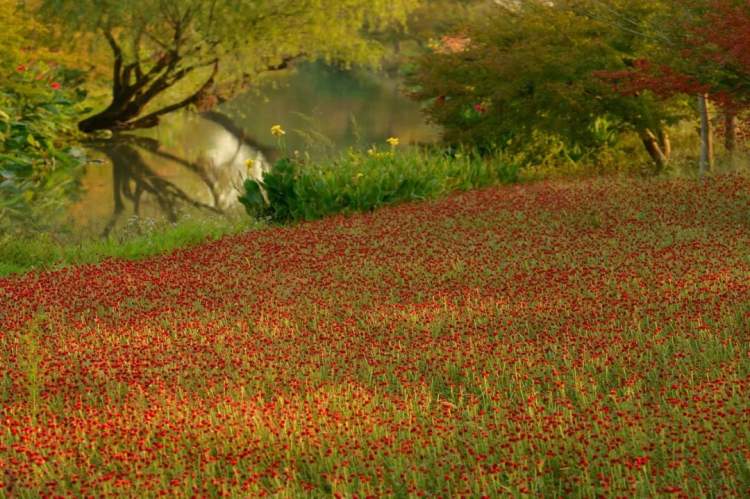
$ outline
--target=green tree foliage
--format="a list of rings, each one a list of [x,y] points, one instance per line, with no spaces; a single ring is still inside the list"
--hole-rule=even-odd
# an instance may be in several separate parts
[[[191,105],[207,109],[253,83],[261,73],[286,67],[291,60],[303,58],[356,63],[376,63],[381,48],[368,34],[405,22],[408,14],[420,0],[57,0],[44,0],[37,13],[76,32],[95,34],[110,47],[112,55],[112,101],[105,110],[81,122],[80,128],[85,131],[101,129],[124,130],[154,126],[163,114]]]
[[[665,127],[679,119],[689,109],[679,100],[665,102],[649,91],[627,97],[614,91],[610,83],[598,76],[599,72],[614,71],[627,68],[643,54],[652,50],[660,42],[650,28],[663,4],[650,8],[646,2],[628,0],[631,18],[625,21],[614,15],[613,2],[590,0],[563,0],[552,2],[529,0],[524,2],[497,2],[492,11],[485,11],[435,46],[417,61],[417,69],[410,79],[416,90],[413,97],[424,102],[429,116],[445,128],[445,137],[448,142],[470,144],[519,152],[537,146],[541,155],[555,149],[575,159],[613,145],[623,133],[638,132],[657,164],[663,165],[670,149]]]
[[[11,227],[33,227],[40,222],[48,221],[61,205],[61,201],[76,188],[76,177],[83,159],[70,144],[76,132],[75,125],[81,113],[82,92],[72,90],[81,75],[45,60],[54,56],[45,50],[35,50],[32,43],[45,29],[4,1],[0,6],[0,23],[4,27],[0,32],[0,98],[0,231],[7,233]]]
[[[379,39],[398,46],[405,42],[412,46],[426,47],[435,39],[461,28],[468,20],[480,17],[495,8],[495,0],[426,0],[409,15],[406,30],[397,29],[398,27],[386,30],[379,34]]]

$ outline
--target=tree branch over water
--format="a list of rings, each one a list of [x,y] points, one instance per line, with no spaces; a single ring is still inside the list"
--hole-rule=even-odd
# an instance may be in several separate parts
[[[248,0],[129,0],[127,8],[97,0],[42,0],[38,10],[39,16],[59,25],[63,33],[75,32],[105,38],[112,54],[112,99],[106,108],[81,121],[79,128],[86,133],[106,129],[118,131],[156,126],[163,115],[195,104],[203,112],[255,84],[262,73],[287,69],[298,59],[323,59],[348,63],[378,65],[382,49],[370,35],[387,26],[404,25],[407,15],[424,0],[402,0],[396,4],[379,0],[317,0],[313,3],[294,0],[259,2]]]

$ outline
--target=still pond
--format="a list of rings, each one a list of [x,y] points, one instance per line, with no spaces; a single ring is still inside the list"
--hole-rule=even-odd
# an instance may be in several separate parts
[[[211,112],[198,114],[182,113],[167,117],[159,127],[140,133],[136,140],[104,142],[88,151],[91,161],[85,168],[78,199],[70,205],[68,219],[81,234],[105,234],[136,216],[143,218],[176,221],[183,213],[195,210],[219,214],[237,212],[239,189],[248,175],[256,174],[283,154],[305,154],[320,160],[350,148],[366,148],[374,144],[384,144],[387,138],[395,136],[404,144],[432,142],[437,138],[438,131],[426,122],[417,104],[406,98],[401,80],[397,76],[363,71],[346,71],[319,64],[306,64],[268,84],[260,91],[242,95]],[[279,124],[288,132],[281,140],[271,134],[270,127]],[[255,173],[247,168],[247,159],[251,159]]]

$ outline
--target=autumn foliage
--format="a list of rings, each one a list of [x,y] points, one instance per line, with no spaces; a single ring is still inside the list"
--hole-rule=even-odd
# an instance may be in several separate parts
[[[655,57],[636,59],[629,69],[618,71],[599,71],[597,75],[614,83],[616,90],[626,95],[635,95],[641,92],[650,91],[664,98],[680,94],[692,95],[705,94],[723,107],[738,110],[750,103],[750,4],[732,0],[689,1],[682,5],[684,16],[676,16],[666,28],[671,38],[671,43],[663,47]]]
[[[691,42],[694,47],[693,52],[706,62],[707,66],[718,72],[716,93],[725,94],[732,99],[745,104],[750,102],[750,5],[747,1],[725,0],[713,0],[698,24],[691,31]]]

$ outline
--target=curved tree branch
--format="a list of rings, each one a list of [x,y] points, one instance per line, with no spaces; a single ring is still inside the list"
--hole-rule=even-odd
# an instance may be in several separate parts
[[[213,84],[218,70],[218,61],[214,61],[214,67],[210,76],[202,86],[194,93],[181,101],[164,107],[145,116],[136,120],[121,124],[118,128],[120,130],[130,130],[140,128],[149,128],[155,126],[159,123],[159,118],[163,115],[188,106],[198,101]]]

